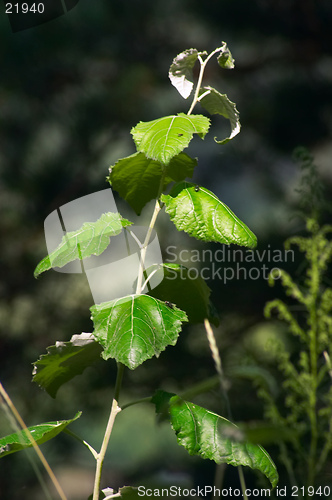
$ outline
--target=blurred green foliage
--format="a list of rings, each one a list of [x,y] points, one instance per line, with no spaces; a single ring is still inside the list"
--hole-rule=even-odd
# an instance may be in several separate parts
[[[328,196],[331,191],[330,141],[331,137],[332,69],[332,7],[329,0],[301,1],[234,0],[127,2],[119,0],[81,0],[67,15],[38,27],[13,34],[5,15],[0,18],[2,74],[0,84],[0,205],[1,269],[0,292],[0,378],[28,425],[57,418],[68,418],[79,409],[84,410],[79,424],[93,430],[99,443],[108,413],[107,402],[111,400],[114,367],[112,362],[100,364],[61,389],[55,402],[31,382],[31,363],[57,340],[69,340],[72,334],[93,329],[85,311],[92,305],[91,295],[83,276],[54,273],[35,282],[32,270],[45,253],[43,221],[50,212],[68,201],[107,187],[105,180],[110,164],[135,150],[127,130],[140,120],[149,120],[178,111],[182,100],[167,80],[168,68],[175,54],[187,47],[214,47],[226,38],[236,61],[236,68],[224,76],[223,86],[240,111],[242,134],[221,151],[211,143],[193,144],[204,160],[204,167],[196,181],[212,188],[258,235],[261,247],[281,248],[285,235],[298,229],[297,223],[289,220],[289,206],[297,201],[292,194],[298,173],[291,159],[291,150],[302,143],[315,152]],[[158,362],[152,360],[124,379],[124,387],[131,396],[143,397],[163,382],[163,389],[176,392],[215,373],[202,327],[184,330],[176,349],[168,348]],[[240,347],[248,329],[261,321],[264,302],[274,296],[264,280],[234,280],[225,285],[216,279],[210,283],[214,304],[221,313],[221,325],[216,334],[223,359],[229,364],[243,365],[245,353]],[[188,458],[170,468],[167,454],[160,453],[154,464],[128,466],[128,480],[167,471],[174,475],[182,473],[198,484],[213,484],[214,467]],[[0,498],[22,498],[23,487],[38,491],[38,483],[26,459],[9,456],[0,466]],[[260,418],[263,410],[247,380],[233,380],[230,395],[235,420]],[[87,467],[87,455],[64,435],[45,447],[55,471],[63,463]],[[190,245],[189,238],[166,230],[161,220],[160,239],[162,244]],[[222,402],[216,392],[201,397],[209,400],[210,407],[222,412]],[[135,222],[134,214],[117,200],[120,212]],[[8,422],[0,411],[1,435],[8,432]],[[209,75],[212,82],[219,77],[217,69]],[[136,430],[145,417],[137,415]],[[299,263],[288,264],[297,270]]]

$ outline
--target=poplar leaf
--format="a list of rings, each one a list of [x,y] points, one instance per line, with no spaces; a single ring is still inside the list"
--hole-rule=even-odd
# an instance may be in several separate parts
[[[203,458],[213,460],[218,464],[225,463],[236,467],[240,465],[259,470],[270,480],[272,487],[276,486],[279,478],[276,466],[266,451],[259,445],[241,441],[243,434],[237,426],[225,418],[202,407],[184,400],[178,396],[159,390],[152,399],[158,413],[168,414],[172,427],[177,437],[178,444],[184,447],[190,455],[198,455]]]
[[[199,92],[199,101],[204,108],[211,114],[219,114],[223,116],[230,121],[231,128],[231,132],[229,136],[219,142],[215,137],[215,141],[219,144],[224,144],[235,137],[240,131],[241,125],[240,126],[239,115],[235,103],[229,100],[226,94],[221,94],[216,90],[211,87],[207,86],[201,88]]]
[[[148,122],[139,122],[131,131],[138,151],[143,153],[149,158],[158,161],[164,165],[168,165],[171,159],[182,151],[189,145],[194,133],[199,135],[203,139],[208,131],[210,124],[210,120],[206,117],[202,115],[187,115],[183,113],[164,117]]]
[[[73,419],[67,420],[62,420],[44,423],[29,427],[28,428],[35,442],[39,445],[53,438],[61,432],[71,423],[81,416],[81,412],[78,412]],[[27,433],[23,430],[18,432],[8,435],[0,439],[0,458],[10,454],[33,446],[32,442],[31,442]]]
[[[163,190],[173,181],[177,182],[183,180],[187,177],[192,177],[194,169],[197,164],[197,160],[190,158],[186,153],[181,153],[172,158],[166,167],[159,162],[146,157],[144,153],[139,152],[127,157],[119,160],[115,165],[111,167],[109,179],[113,188],[119,193],[122,198],[126,200],[135,211],[139,215],[146,204],[152,199],[156,199],[159,193],[159,188],[164,168],[166,169],[163,186]]]
[[[193,69],[198,57],[198,51],[195,49],[187,49],[179,54],[174,58],[169,70],[169,77],[173,86],[177,89],[181,96],[186,99],[190,96],[193,88]]]
[[[216,195],[207,189],[187,182],[182,182],[174,187],[169,195],[161,195],[161,201],[165,203],[165,209],[178,230],[182,230],[199,240],[219,242],[226,244],[232,243],[248,247],[253,249],[257,244],[257,238],[247,226],[230,210],[228,206],[218,199]]]
[[[102,356],[105,360],[112,358],[133,370],[146,360],[158,355],[169,345],[175,345],[183,322],[187,321],[187,315],[175,306],[146,295],[132,295],[91,306],[92,314],[91,318],[94,324],[94,336],[103,348]]]
[[[102,348],[95,340],[91,333],[83,333],[79,335],[73,335],[69,342],[56,342],[56,344],[47,348],[47,354],[43,355],[34,363],[33,376],[33,381],[48,392],[49,395],[55,398],[57,391],[62,385],[81,373],[95,362],[100,359]]]
[[[54,267],[62,267],[71,262],[77,259],[83,259],[94,255],[98,256],[107,248],[110,242],[110,237],[119,234],[123,228],[132,224],[131,222],[121,217],[120,213],[113,213],[109,212],[104,214],[95,222],[87,222],[83,224],[81,228],[75,231],[69,232],[64,235],[60,244],[53,252],[42,260],[37,266],[34,272],[34,276],[37,277],[42,273]]]

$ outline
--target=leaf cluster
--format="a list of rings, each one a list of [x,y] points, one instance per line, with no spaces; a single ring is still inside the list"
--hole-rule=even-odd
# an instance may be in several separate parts
[[[132,223],[117,213],[105,213],[96,221],[89,221],[76,230],[65,234],[57,248],[42,260],[35,269],[35,278],[53,267],[62,267],[75,260],[80,260],[83,267],[85,260],[102,254],[110,244],[110,239],[125,231],[137,241],[140,256],[136,284],[132,294],[91,306],[91,317],[94,327],[93,332],[74,335],[69,342],[58,342],[47,350],[34,365],[33,380],[54,397],[61,386],[100,359],[117,361],[118,373],[110,421],[122,410],[117,403],[124,366],[133,370],[152,357],[158,357],[167,346],[175,346],[184,322],[197,323],[209,319],[218,325],[218,319],[210,300],[210,290],[202,278],[190,279],[186,268],[177,264],[145,267],[145,256],[151,233],[160,210],[164,208],[177,229],[199,240],[227,244],[235,244],[254,248],[257,243],[256,236],[215,194],[205,187],[195,185],[185,180],[192,177],[198,161],[184,152],[195,134],[203,140],[210,129],[210,119],[200,114],[191,114],[198,102],[208,113],[220,115],[229,120],[231,128],[229,136],[216,142],[223,145],[236,136],[240,129],[239,115],[234,103],[214,88],[202,85],[203,74],[207,63],[215,54],[220,68],[233,69],[234,60],[225,42],[210,54],[192,49],[184,51],[174,59],[169,71],[170,81],[186,100],[194,89],[193,66],[199,61],[200,71],[192,103],[187,115],[183,112],[146,122],[140,122],[130,130],[138,152],[119,160],[109,168],[108,182],[138,215],[149,201],[155,199],[155,206],[144,242],[140,242],[130,227]],[[162,400],[167,407],[167,413],[180,445],[184,446],[190,454],[196,454],[219,463],[228,463],[235,466],[244,465],[260,470],[270,481],[273,487],[277,484],[278,476],[275,466],[266,452],[258,445],[247,442],[230,421],[208,410],[169,394],[160,391],[150,400],[160,412]],[[164,277],[159,285],[144,295],[145,286],[153,275],[161,272]],[[97,471],[100,476],[103,459],[88,445],[97,461]],[[93,499],[98,498],[100,477],[95,482]],[[3,449],[10,445],[13,436],[7,436],[3,441]],[[104,440],[108,441],[111,428],[106,430]],[[38,435],[39,426],[30,429]],[[46,436],[53,437],[54,431],[50,431]],[[107,449],[103,445],[101,453]],[[17,437],[15,442],[23,440]]]

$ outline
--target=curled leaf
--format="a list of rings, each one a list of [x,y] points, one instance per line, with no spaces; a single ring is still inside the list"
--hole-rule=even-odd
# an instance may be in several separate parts
[[[215,137],[215,141],[219,144],[224,144],[235,137],[240,131],[240,127],[239,114],[236,108],[236,104],[229,100],[226,94],[221,94],[216,90],[211,87],[207,86],[201,88],[199,94],[199,100],[202,106],[211,114],[219,114],[223,116],[230,121],[231,128],[231,132],[229,136],[219,142]]]
[[[179,54],[174,58],[169,70],[169,77],[173,86],[175,87],[183,98],[187,99],[191,93],[193,88],[193,69],[198,57],[198,51],[195,49],[187,49]]]

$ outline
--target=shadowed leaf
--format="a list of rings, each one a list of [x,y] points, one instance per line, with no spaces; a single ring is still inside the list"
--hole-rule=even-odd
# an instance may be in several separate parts
[[[33,377],[33,381],[48,392],[54,399],[58,390],[62,385],[81,373],[99,359],[102,351],[101,347],[95,340],[91,333],[83,333],[80,335],[73,335],[69,342],[56,342],[56,344],[47,348],[47,354],[41,356],[34,364]]]
[[[199,101],[204,108],[211,114],[219,114],[223,116],[230,121],[231,129],[231,134],[226,138],[220,141],[218,141],[215,137],[215,141],[219,144],[224,144],[235,137],[240,131],[240,127],[239,114],[236,108],[236,104],[229,100],[226,94],[220,94],[218,91],[211,87],[207,86],[200,89],[199,94]]]
[[[189,323],[202,323],[206,317],[218,327],[219,319],[209,298],[211,291],[202,277],[198,276],[193,279],[190,275],[190,270],[184,266],[171,263],[166,263],[162,265],[162,269],[156,273],[163,272],[164,279],[148,294],[162,300],[166,300],[177,305],[181,309],[185,311],[188,316]],[[146,271],[148,275],[154,269],[150,268]]]
[[[183,180],[187,177],[192,177],[194,168],[197,164],[197,160],[190,158],[186,153],[181,153],[172,158],[166,167],[157,161],[149,159],[142,153],[136,153],[128,157],[120,160],[111,168],[109,179],[113,188],[119,193],[122,198],[126,200],[139,216],[144,206],[152,199],[156,199],[159,193],[159,189],[164,167],[166,169],[163,186],[164,190],[170,182]]]

